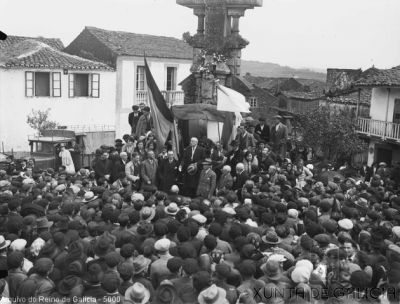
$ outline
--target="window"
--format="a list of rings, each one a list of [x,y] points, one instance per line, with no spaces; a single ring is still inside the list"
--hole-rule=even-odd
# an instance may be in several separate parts
[[[175,91],[176,89],[176,84],[177,68],[175,67],[167,67],[167,77],[166,90],[169,91]]]
[[[257,98],[255,97],[250,97],[249,100],[250,107],[253,108],[257,107]]]
[[[51,97],[49,96],[57,97],[61,97],[61,72],[25,72],[25,95],[28,97]]]
[[[136,91],[142,91],[146,90],[145,81],[145,67],[143,66],[137,66],[136,75]]]
[[[100,74],[91,74],[78,73],[74,74],[69,74],[69,97],[88,97],[99,98],[100,84]]]

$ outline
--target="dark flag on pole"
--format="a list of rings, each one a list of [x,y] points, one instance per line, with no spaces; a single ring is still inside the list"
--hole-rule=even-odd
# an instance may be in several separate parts
[[[166,142],[171,132],[172,137],[173,147],[176,156],[179,156],[177,133],[176,124],[175,126],[174,117],[172,111],[168,107],[166,102],[162,94],[158,88],[152,75],[147,62],[146,57],[144,60],[148,94],[148,99],[152,118],[155,131],[155,135],[159,144],[164,145]]]

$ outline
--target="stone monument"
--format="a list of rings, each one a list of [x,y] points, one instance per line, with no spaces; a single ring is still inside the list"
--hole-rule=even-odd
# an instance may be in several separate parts
[[[263,0],[176,0],[177,4],[193,9],[193,13],[198,17],[198,24],[197,33],[192,36],[188,33],[183,34],[183,39],[193,47],[193,64],[191,68],[192,74],[181,83],[182,87],[185,92],[185,103],[191,103],[216,104],[216,80],[220,84],[225,85],[234,89],[240,80],[241,50],[249,43],[239,35],[239,19],[244,16],[246,9],[251,9],[262,6]]]

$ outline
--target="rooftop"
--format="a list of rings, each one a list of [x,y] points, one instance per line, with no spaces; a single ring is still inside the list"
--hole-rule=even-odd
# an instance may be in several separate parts
[[[0,50],[0,67],[11,68],[38,68],[57,69],[86,70],[114,70],[106,64],[89,60],[76,56],[65,53],[46,44],[38,40],[29,38],[24,40],[20,40],[17,42],[1,49]]]
[[[321,92],[307,92],[289,91],[283,91],[280,93],[289,98],[295,99],[310,100],[315,100],[319,99],[324,98],[324,94]]]
[[[58,38],[31,37],[17,36],[8,36],[6,40],[2,41],[0,39],[0,50],[7,48],[14,44],[24,41],[28,39],[37,41],[42,42],[57,50],[63,50],[64,46],[61,40]]]
[[[144,56],[162,58],[187,59],[192,61],[193,55],[193,48],[182,40],[176,38],[132,33],[128,32],[106,30],[94,27],[86,26],[85,29],[89,32],[114,53],[121,56],[123,55],[130,56]]]
[[[377,87],[381,86],[388,87],[400,87],[400,66],[389,69],[378,69],[373,67],[363,72],[359,80],[354,83],[354,86],[359,87]]]

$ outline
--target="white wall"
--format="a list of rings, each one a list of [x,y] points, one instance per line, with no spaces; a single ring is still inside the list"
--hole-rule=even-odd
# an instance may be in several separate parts
[[[400,89],[390,89],[389,98],[389,106],[387,109],[388,101],[388,88],[373,88],[372,93],[371,100],[370,115],[372,119],[386,121],[386,113],[388,113],[387,118],[387,122],[392,122],[393,118],[394,104],[394,100],[400,98]]]
[[[28,115],[32,109],[41,110],[51,109],[49,118],[63,125],[115,125],[115,101],[116,73],[111,71],[93,71],[100,74],[100,98],[80,97],[68,98],[68,75],[64,75],[62,70],[53,70],[31,69],[27,70],[19,69],[0,69],[0,145],[3,141],[5,151],[28,151],[30,148],[28,144],[28,135],[33,135],[36,131],[31,129],[26,122]],[[25,71],[56,72],[61,72],[61,86],[62,92],[61,97],[25,97]],[[90,73],[91,71],[82,71],[82,73]]]
[[[120,56],[117,60],[117,90],[116,94],[117,98],[116,103],[116,135],[118,138],[122,138],[123,134],[130,133],[130,127],[128,123],[128,116],[131,111],[131,106],[140,103],[136,99],[136,74],[137,66],[143,66],[144,62],[143,57]],[[154,58],[148,57],[147,60],[152,74],[156,82],[158,87],[161,91],[166,90],[166,72],[168,66],[177,67],[177,83],[179,83],[190,75],[190,68],[192,64],[191,60],[170,59],[160,58]],[[181,86],[177,86],[177,90],[181,90]]]

